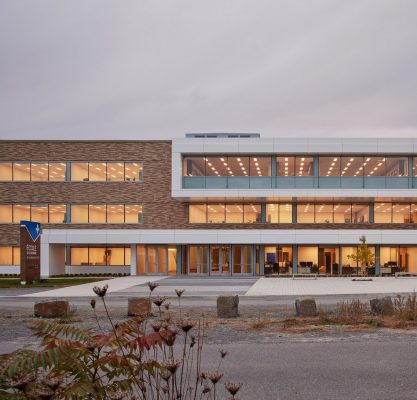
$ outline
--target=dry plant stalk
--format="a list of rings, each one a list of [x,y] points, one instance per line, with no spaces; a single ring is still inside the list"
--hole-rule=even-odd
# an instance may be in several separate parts
[[[352,299],[354,300],[343,302],[345,301],[337,303],[336,316],[336,320],[340,323],[347,324],[351,324],[355,325],[361,323],[365,315],[367,307],[365,303],[363,303],[358,299]]]

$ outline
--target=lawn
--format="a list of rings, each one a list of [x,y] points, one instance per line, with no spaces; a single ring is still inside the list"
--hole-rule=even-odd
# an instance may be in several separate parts
[[[80,284],[96,282],[105,280],[110,278],[102,277],[85,277],[87,278],[79,277],[74,278],[60,278],[42,279],[34,283],[25,285],[21,285],[19,278],[0,278],[0,288],[16,288],[23,287],[21,288],[34,287],[62,287],[78,285]]]

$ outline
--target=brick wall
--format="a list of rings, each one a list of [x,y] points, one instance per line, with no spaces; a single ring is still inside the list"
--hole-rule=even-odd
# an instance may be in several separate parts
[[[0,182],[0,202],[25,203],[111,203],[143,203],[143,224],[45,224],[44,227],[72,229],[76,228],[93,229],[171,229],[282,229],[416,229],[413,224],[386,224],[364,225],[334,224],[188,224],[188,205],[171,198],[171,141],[72,141],[0,141],[0,161],[20,160],[25,161],[65,161],[69,160],[80,161],[115,161],[132,160],[143,161],[144,169],[144,182]],[[15,245],[19,244],[19,227],[15,224],[0,224],[0,244]]]

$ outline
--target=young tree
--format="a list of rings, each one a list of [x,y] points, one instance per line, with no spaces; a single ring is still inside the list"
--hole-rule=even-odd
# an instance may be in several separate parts
[[[375,256],[369,248],[366,242],[366,237],[362,235],[359,239],[360,243],[356,254],[347,255],[348,259],[352,259],[355,262],[360,265],[361,270],[363,273],[364,268],[369,265],[373,265],[375,260]]]

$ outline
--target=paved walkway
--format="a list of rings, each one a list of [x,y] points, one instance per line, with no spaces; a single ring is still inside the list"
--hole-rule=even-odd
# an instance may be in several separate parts
[[[298,278],[294,279],[288,278],[268,278],[262,277],[246,292],[245,296],[271,296],[314,295],[365,294],[382,294],[407,293],[417,291],[417,277],[411,277],[396,278],[386,277],[375,277],[370,281],[352,281],[353,278],[347,277],[324,278],[319,278],[315,280],[311,278]]]
[[[40,292],[21,295],[20,297],[38,297],[42,298],[51,297],[89,297],[94,296],[93,287],[97,286],[101,287],[107,284],[108,286],[108,293],[117,292],[132,286],[143,285],[150,281],[156,281],[168,278],[165,276],[130,276],[126,277],[123,277],[100,281],[62,288],[42,291]]]

